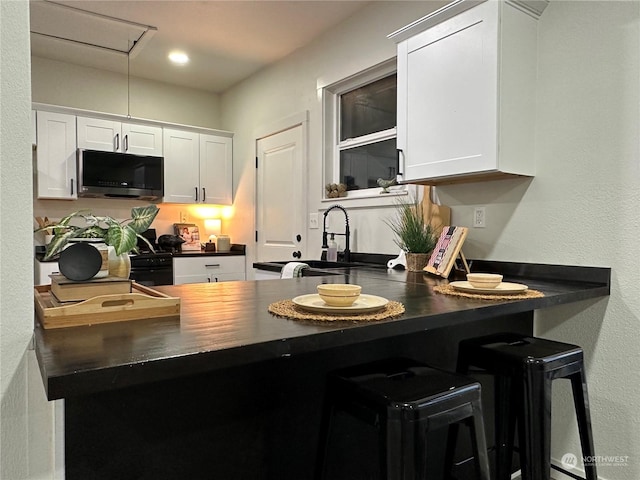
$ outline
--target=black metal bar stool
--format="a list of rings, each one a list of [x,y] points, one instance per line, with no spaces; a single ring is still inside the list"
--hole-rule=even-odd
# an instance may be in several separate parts
[[[480,394],[480,384],[464,376],[435,369],[414,361],[405,359],[392,359],[357,366],[330,374],[327,386],[316,475],[318,480],[324,479],[333,420],[337,411],[341,410],[368,424],[376,427],[380,449],[380,469],[382,478],[389,480],[413,480],[424,479],[427,459],[427,432],[456,423],[466,424],[470,430],[476,473],[481,480],[489,480],[489,468]]]
[[[516,419],[518,424],[520,461],[523,480],[550,480],[551,393],[552,380],[566,377],[571,383],[583,457],[595,456],[590,418],[586,379],[582,349],[574,345],[533,337],[507,333],[467,340],[460,343],[458,373],[467,373],[470,367],[478,367],[495,376],[495,402],[496,480],[507,480],[511,478],[511,463],[513,454]],[[591,462],[585,465],[586,479],[597,480],[596,465]],[[455,433],[449,444],[455,441]]]

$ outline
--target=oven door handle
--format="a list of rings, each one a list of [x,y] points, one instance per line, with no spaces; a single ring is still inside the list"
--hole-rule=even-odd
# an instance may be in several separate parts
[[[220,264],[218,263],[216,264],[205,264],[205,267],[220,267]]]

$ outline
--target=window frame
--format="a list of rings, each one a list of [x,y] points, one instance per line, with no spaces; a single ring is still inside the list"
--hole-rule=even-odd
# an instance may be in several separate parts
[[[323,154],[323,186],[328,183],[339,183],[340,161],[340,152],[343,150],[373,143],[397,137],[397,126],[386,130],[340,141],[340,95],[360,87],[397,73],[397,63],[395,57],[375,66],[347,77],[322,88],[323,114],[324,133],[323,138],[324,149]],[[344,200],[362,198],[380,198],[380,187],[352,190],[347,193],[347,197],[336,199],[325,198],[323,193],[322,201]],[[408,194],[406,185],[391,186],[391,192],[383,197]]]

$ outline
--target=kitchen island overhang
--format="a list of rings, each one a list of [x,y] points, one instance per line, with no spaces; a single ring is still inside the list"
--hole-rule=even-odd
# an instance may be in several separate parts
[[[52,400],[114,390],[287,357],[291,357],[447,327],[482,322],[486,320],[610,295],[610,268],[476,261],[476,271],[501,271],[506,279],[514,279],[544,293],[545,297],[520,300],[498,300],[484,301],[445,296],[434,292],[432,287],[448,282],[422,273],[362,268],[354,269],[346,268],[337,275],[298,278],[289,280],[236,282],[157,287],[164,293],[182,298],[181,318],[171,319],[151,319],[44,331],[38,324],[35,329],[36,352],[47,398]],[[317,283],[346,283],[361,284],[364,292],[403,302],[407,311],[397,319],[374,322],[326,324],[314,324],[274,317],[266,311],[270,303],[315,291]]]

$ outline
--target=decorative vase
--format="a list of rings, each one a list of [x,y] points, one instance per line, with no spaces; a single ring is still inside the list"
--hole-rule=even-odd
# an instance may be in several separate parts
[[[431,256],[431,253],[410,253],[408,252],[405,254],[406,258],[406,267],[408,271],[414,271],[412,272],[422,271],[427,264]]]
[[[108,246],[109,275],[128,279],[130,275],[131,269],[131,262],[128,253],[123,253],[119,255],[116,255],[114,246]]]

